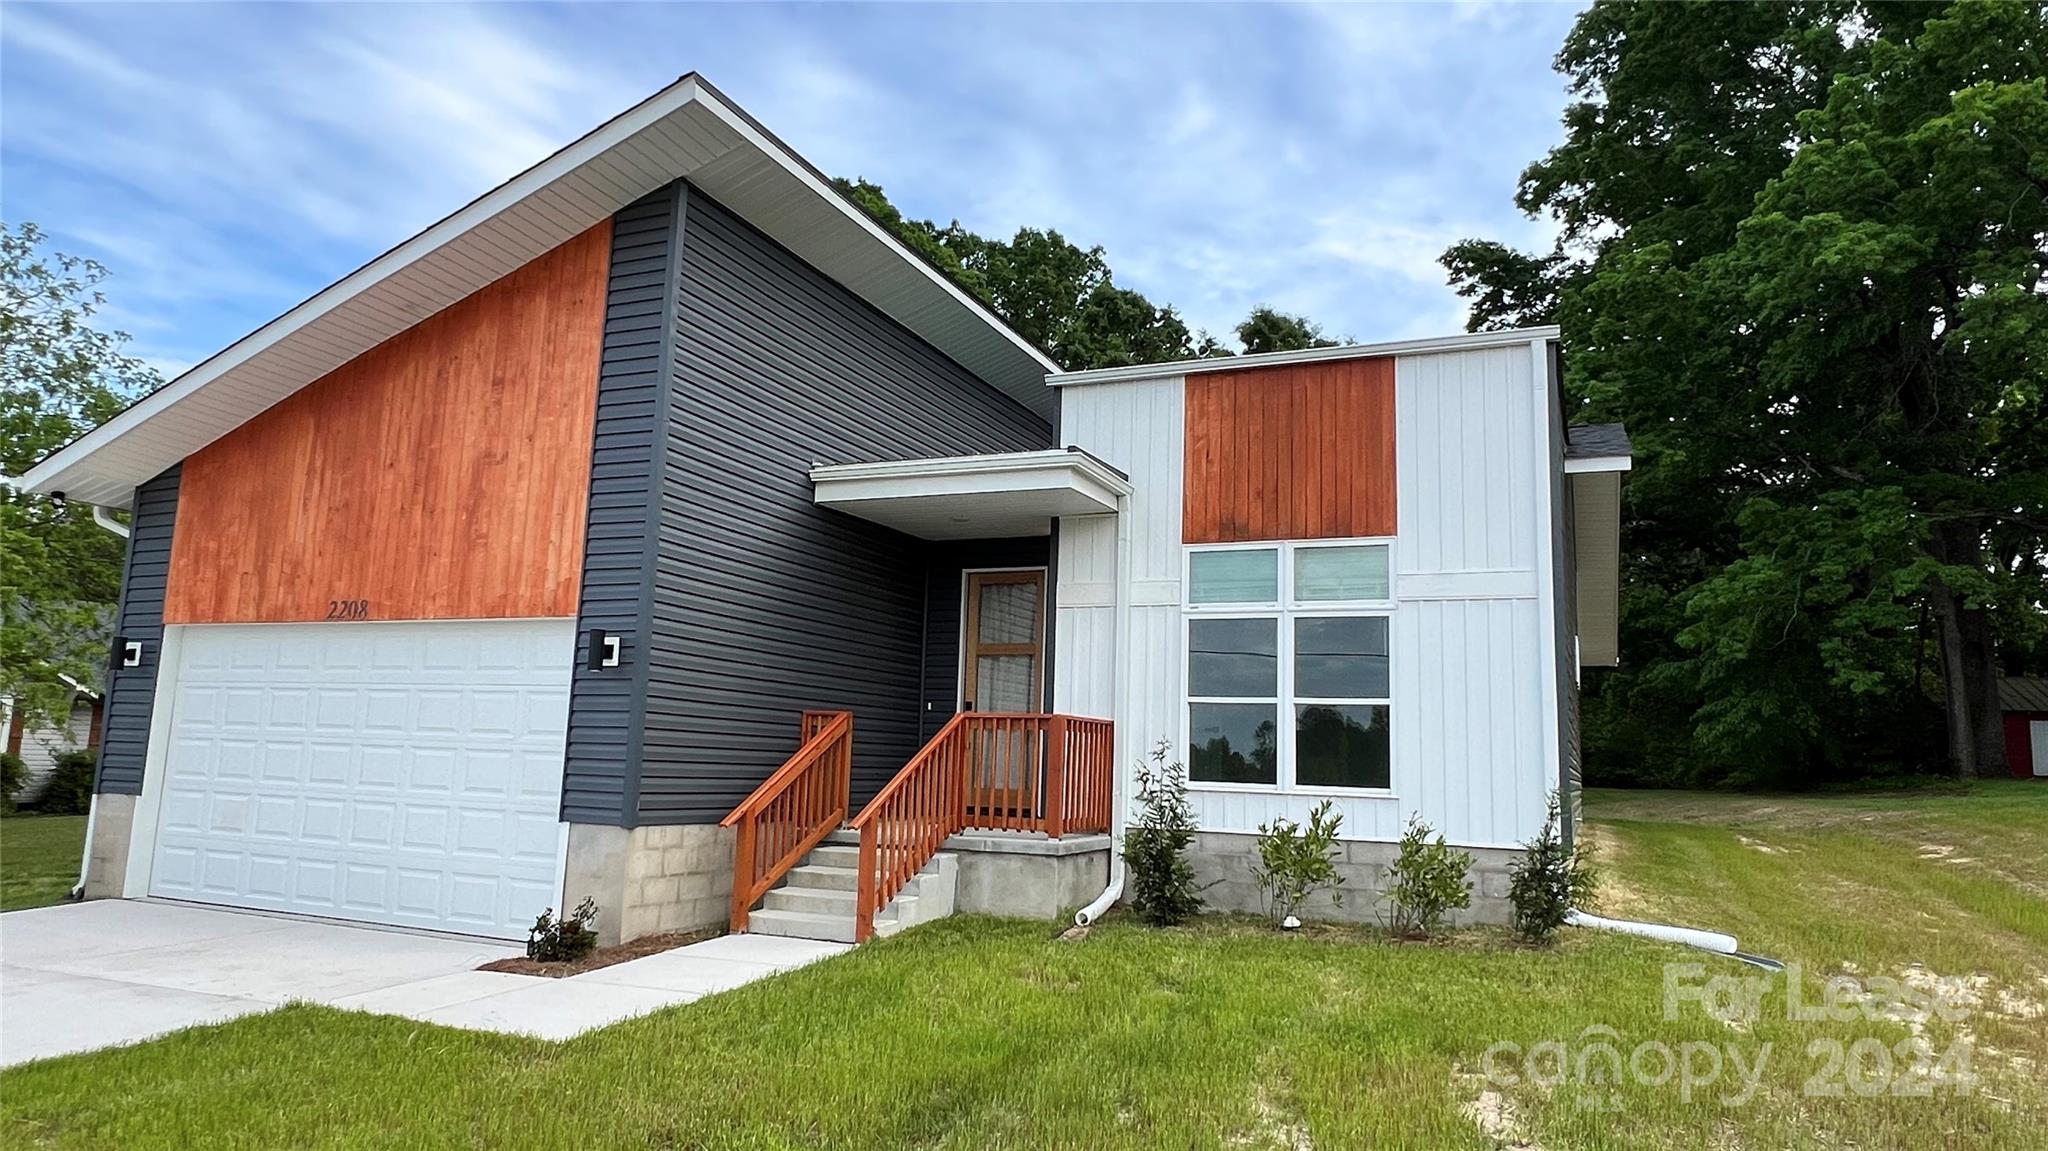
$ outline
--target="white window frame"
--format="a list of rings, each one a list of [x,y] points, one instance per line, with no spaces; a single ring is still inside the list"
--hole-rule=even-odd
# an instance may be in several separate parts
[[[1394,671],[1393,616],[1396,608],[1394,539],[1390,536],[1191,545],[1183,547],[1183,606],[1181,659],[1180,746],[1191,754],[1191,704],[1270,704],[1274,709],[1276,728],[1275,783],[1257,784],[1188,780],[1190,791],[1367,798],[1395,798],[1393,753],[1401,720],[1392,701]],[[1387,708],[1389,736],[1389,779],[1387,787],[1310,786],[1297,784],[1296,723],[1295,709],[1298,704],[1361,705]],[[1387,697],[1299,698],[1295,695],[1295,620],[1302,618],[1371,618],[1387,618],[1389,676]],[[1191,630],[1195,621],[1225,619],[1273,619],[1277,652],[1276,698],[1195,696],[1190,693]],[[1366,545],[1386,548],[1389,593],[1382,599],[1340,600],[1299,600],[1294,583],[1295,556],[1299,551]],[[1191,601],[1193,556],[1200,553],[1236,550],[1278,551],[1277,600],[1264,603],[1195,604]]]

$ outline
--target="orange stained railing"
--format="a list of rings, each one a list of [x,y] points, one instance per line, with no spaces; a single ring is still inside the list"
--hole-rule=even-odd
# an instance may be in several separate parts
[[[801,723],[802,744],[795,754],[723,820],[721,826],[737,827],[731,925],[734,932],[745,931],[752,906],[824,838],[843,823],[849,810],[853,715],[845,711],[805,711]]]
[[[860,834],[855,938],[863,941],[871,932],[875,912],[889,903],[953,834],[970,828],[1038,832],[1057,838],[1066,833],[1097,833],[1109,831],[1112,800],[1111,721],[1054,714],[967,713],[956,714],[851,822]]]

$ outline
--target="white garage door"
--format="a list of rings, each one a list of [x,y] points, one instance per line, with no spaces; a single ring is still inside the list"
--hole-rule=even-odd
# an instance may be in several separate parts
[[[541,911],[557,903],[560,798],[574,631],[570,620],[192,626],[183,629],[150,890],[157,896],[519,939]]]

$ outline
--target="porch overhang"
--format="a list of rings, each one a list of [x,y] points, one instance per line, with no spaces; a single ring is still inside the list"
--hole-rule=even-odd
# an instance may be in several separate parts
[[[1078,448],[1040,451],[819,466],[811,470],[815,504],[875,522],[918,538],[934,541],[1048,535],[1054,517],[1117,513],[1120,498],[1131,493],[1127,476]]]

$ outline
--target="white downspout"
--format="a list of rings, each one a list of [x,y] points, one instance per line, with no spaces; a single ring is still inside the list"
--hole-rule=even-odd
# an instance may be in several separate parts
[[[1117,761],[1113,771],[1111,836],[1108,883],[1102,893],[1075,914],[1075,926],[1086,927],[1098,919],[1122,897],[1126,875],[1121,849],[1127,818],[1131,712],[1128,697],[1130,649],[1129,631],[1131,570],[1130,495],[1118,498],[1116,584],[1113,628],[1115,639],[1112,678],[1113,753]]]
[[[70,889],[67,898],[74,901],[81,899],[88,881],[97,816],[98,802],[98,792],[96,787],[89,802],[88,818],[82,850],[77,883]],[[113,518],[101,505],[92,505],[93,522],[104,529],[124,539],[130,538],[130,527]]]

